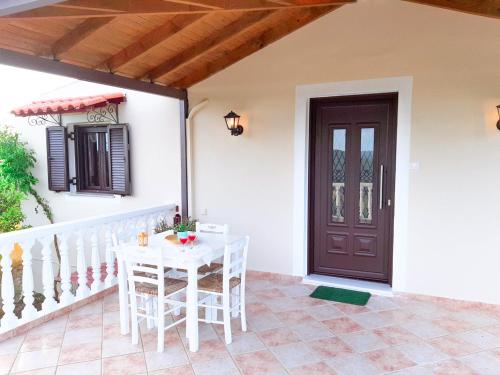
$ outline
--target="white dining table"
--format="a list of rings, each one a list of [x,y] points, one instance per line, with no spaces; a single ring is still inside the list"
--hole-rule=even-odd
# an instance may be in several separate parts
[[[244,236],[223,234],[202,233],[198,233],[197,238],[194,245],[176,245],[165,239],[166,233],[161,233],[150,236],[148,247],[160,248],[163,250],[164,266],[187,271],[188,278],[188,282],[186,294],[186,329],[190,352],[197,352],[199,347],[198,324],[198,268],[203,265],[208,264],[224,255],[224,251],[225,245],[244,238]],[[117,257],[120,317],[121,334],[125,335],[130,332],[130,320],[128,286],[123,254],[131,247],[137,247],[137,241],[124,243],[113,249]]]

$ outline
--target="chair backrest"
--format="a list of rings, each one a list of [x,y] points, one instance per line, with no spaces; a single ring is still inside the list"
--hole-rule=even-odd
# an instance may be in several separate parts
[[[248,249],[249,243],[249,236],[246,237],[228,244],[226,244],[225,248],[223,266],[223,278],[224,282],[229,283],[229,280],[234,277],[239,277],[243,279],[245,278],[246,269],[247,263]]]
[[[229,225],[227,224],[218,224],[204,223],[196,222],[196,232],[214,233],[223,234],[228,234],[229,232]]]
[[[129,246],[123,251],[125,264],[129,286],[129,290],[134,296],[136,283],[144,283],[154,285],[158,290],[158,295],[160,296],[164,295],[164,269],[162,252],[162,248],[148,247],[142,247],[138,246]]]

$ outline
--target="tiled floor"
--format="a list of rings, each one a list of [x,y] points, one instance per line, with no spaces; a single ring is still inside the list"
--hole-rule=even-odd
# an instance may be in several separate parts
[[[200,323],[200,352],[192,353],[186,349],[184,325],[167,332],[165,353],[156,353],[156,332],[141,328],[141,342],[138,346],[131,345],[130,336],[120,336],[117,295],[112,295],[34,329],[26,335],[0,343],[0,374],[119,374],[165,374],[174,375],[235,374],[254,375],[277,374],[318,375],[340,374],[365,375],[389,373],[403,375],[438,374],[447,375],[500,374],[500,307],[454,301],[404,296],[390,298],[373,296],[366,307],[326,302],[309,298],[312,287],[281,279],[254,279],[248,281],[247,291],[248,333],[241,333],[238,319],[233,321],[234,342],[228,346],[224,344],[222,327]]]

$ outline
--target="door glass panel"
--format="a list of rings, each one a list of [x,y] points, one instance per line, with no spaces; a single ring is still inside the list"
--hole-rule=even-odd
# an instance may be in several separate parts
[[[361,145],[360,168],[360,181],[359,222],[363,224],[372,224],[373,198],[373,190],[374,170],[373,166],[374,152],[374,128],[363,128],[361,131]]]
[[[332,142],[333,146],[333,160],[332,167],[333,165],[332,182],[332,203],[331,218],[332,222],[344,223],[345,219],[345,199],[344,199],[346,175],[345,173],[346,169],[346,129],[334,129]]]

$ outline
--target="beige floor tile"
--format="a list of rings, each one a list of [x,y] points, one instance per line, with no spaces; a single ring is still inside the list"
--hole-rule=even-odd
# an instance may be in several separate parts
[[[338,337],[334,337],[330,338],[322,339],[308,342],[306,344],[319,358],[324,360],[333,358],[339,356],[343,356],[348,355],[354,353],[354,350],[347,344]]]
[[[103,358],[102,363],[102,371],[103,375],[135,375],[144,374],[147,372],[146,363],[144,357],[144,353],[134,353],[132,354],[127,354],[127,355]]]
[[[60,350],[59,347],[55,349],[51,349],[29,352],[19,353],[16,358],[16,359],[12,368],[13,373],[17,372],[28,371],[49,367],[56,366]]]
[[[322,321],[335,335],[341,334],[350,333],[363,330],[363,327],[350,318],[348,317],[341,317],[333,319]]]
[[[75,375],[79,374],[86,375],[101,375],[101,360],[88,361],[70,364],[65,365],[57,367],[56,375]]]
[[[360,331],[352,333],[340,335],[339,337],[352,348],[358,353],[370,351],[384,348],[388,346],[381,338],[376,335],[371,331]]]
[[[236,375],[240,374],[240,373],[232,359],[230,357],[220,358],[205,362],[197,363],[193,363],[193,368],[196,375]]]
[[[337,373],[330,367],[323,362],[318,362],[316,363],[303,365],[289,369],[288,371],[290,375],[337,375]]]
[[[243,375],[273,375],[278,374],[285,373],[285,371],[281,364],[271,352],[267,350],[260,351],[249,353],[239,355],[235,357],[236,364],[241,371]]]
[[[371,361],[373,365],[383,372],[390,372],[399,370],[415,366],[416,364],[405,356],[402,352],[394,348],[385,348],[367,352],[362,355],[370,361]]]
[[[102,358],[111,357],[140,352],[144,350],[143,349],[140,337],[138,344],[132,344],[131,337],[129,336],[123,336],[122,338],[116,339],[103,339],[102,344]]]
[[[27,336],[22,345],[20,349],[21,352],[38,351],[40,350],[57,348],[61,346],[63,341],[64,333],[62,332],[53,332],[47,333]]]
[[[296,343],[300,341],[299,337],[295,334],[289,329],[285,327],[281,327],[259,332],[258,335],[264,344],[269,347],[289,344]]]
[[[99,359],[101,359],[101,342],[94,342],[90,343],[85,343],[64,345],[61,349],[61,351],[58,362],[61,366],[62,365],[79,362],[92,361]]]
[[[235,355],[252,352],[265,349],[266,348],[264,344],[258,336],[255,333],[249,332],[247,333],[233,336],[233,341],[230,345],[226,345],[228,351],[233,355]]]
[[[326,325],[319,321],[313,321],[302,324],[294,325],[289,328],[302,340],[307,341],[314,340],[323,338],[332,337],[333,333],[330,331]]]
[[[8,374],[16,358],[16,354],[15,353],[5,354],[1,353],[3,354],[0,354],[0,374],[3,375]]]
[[[308,346],[303,343],[295,343],[292,344],[277,346],[270,348],[271,351],[280,362],[287,368],[291,368],[304,365],[318,362],[320,359],[319,355]]]
[[[144,353],[147,367],[148,371],[152,371],[169,368],[182,366],[189,363],[188,358],[184,349],[182,346],[176,346],[174,347],[166,347],[162,353],[155,351],[149,351]]]
[[[187,365],[178,367],[152,371],[148,372],[149,375],[194,375],[194,371],[190,365]]]
[[[339,375],[377,375],[382,373],[377,367],[373,365],[371,361],[359,354],[352,354],[350,355],[337,356],[330,359],[325,360],[326,364],[330,367],[334,369]]]

